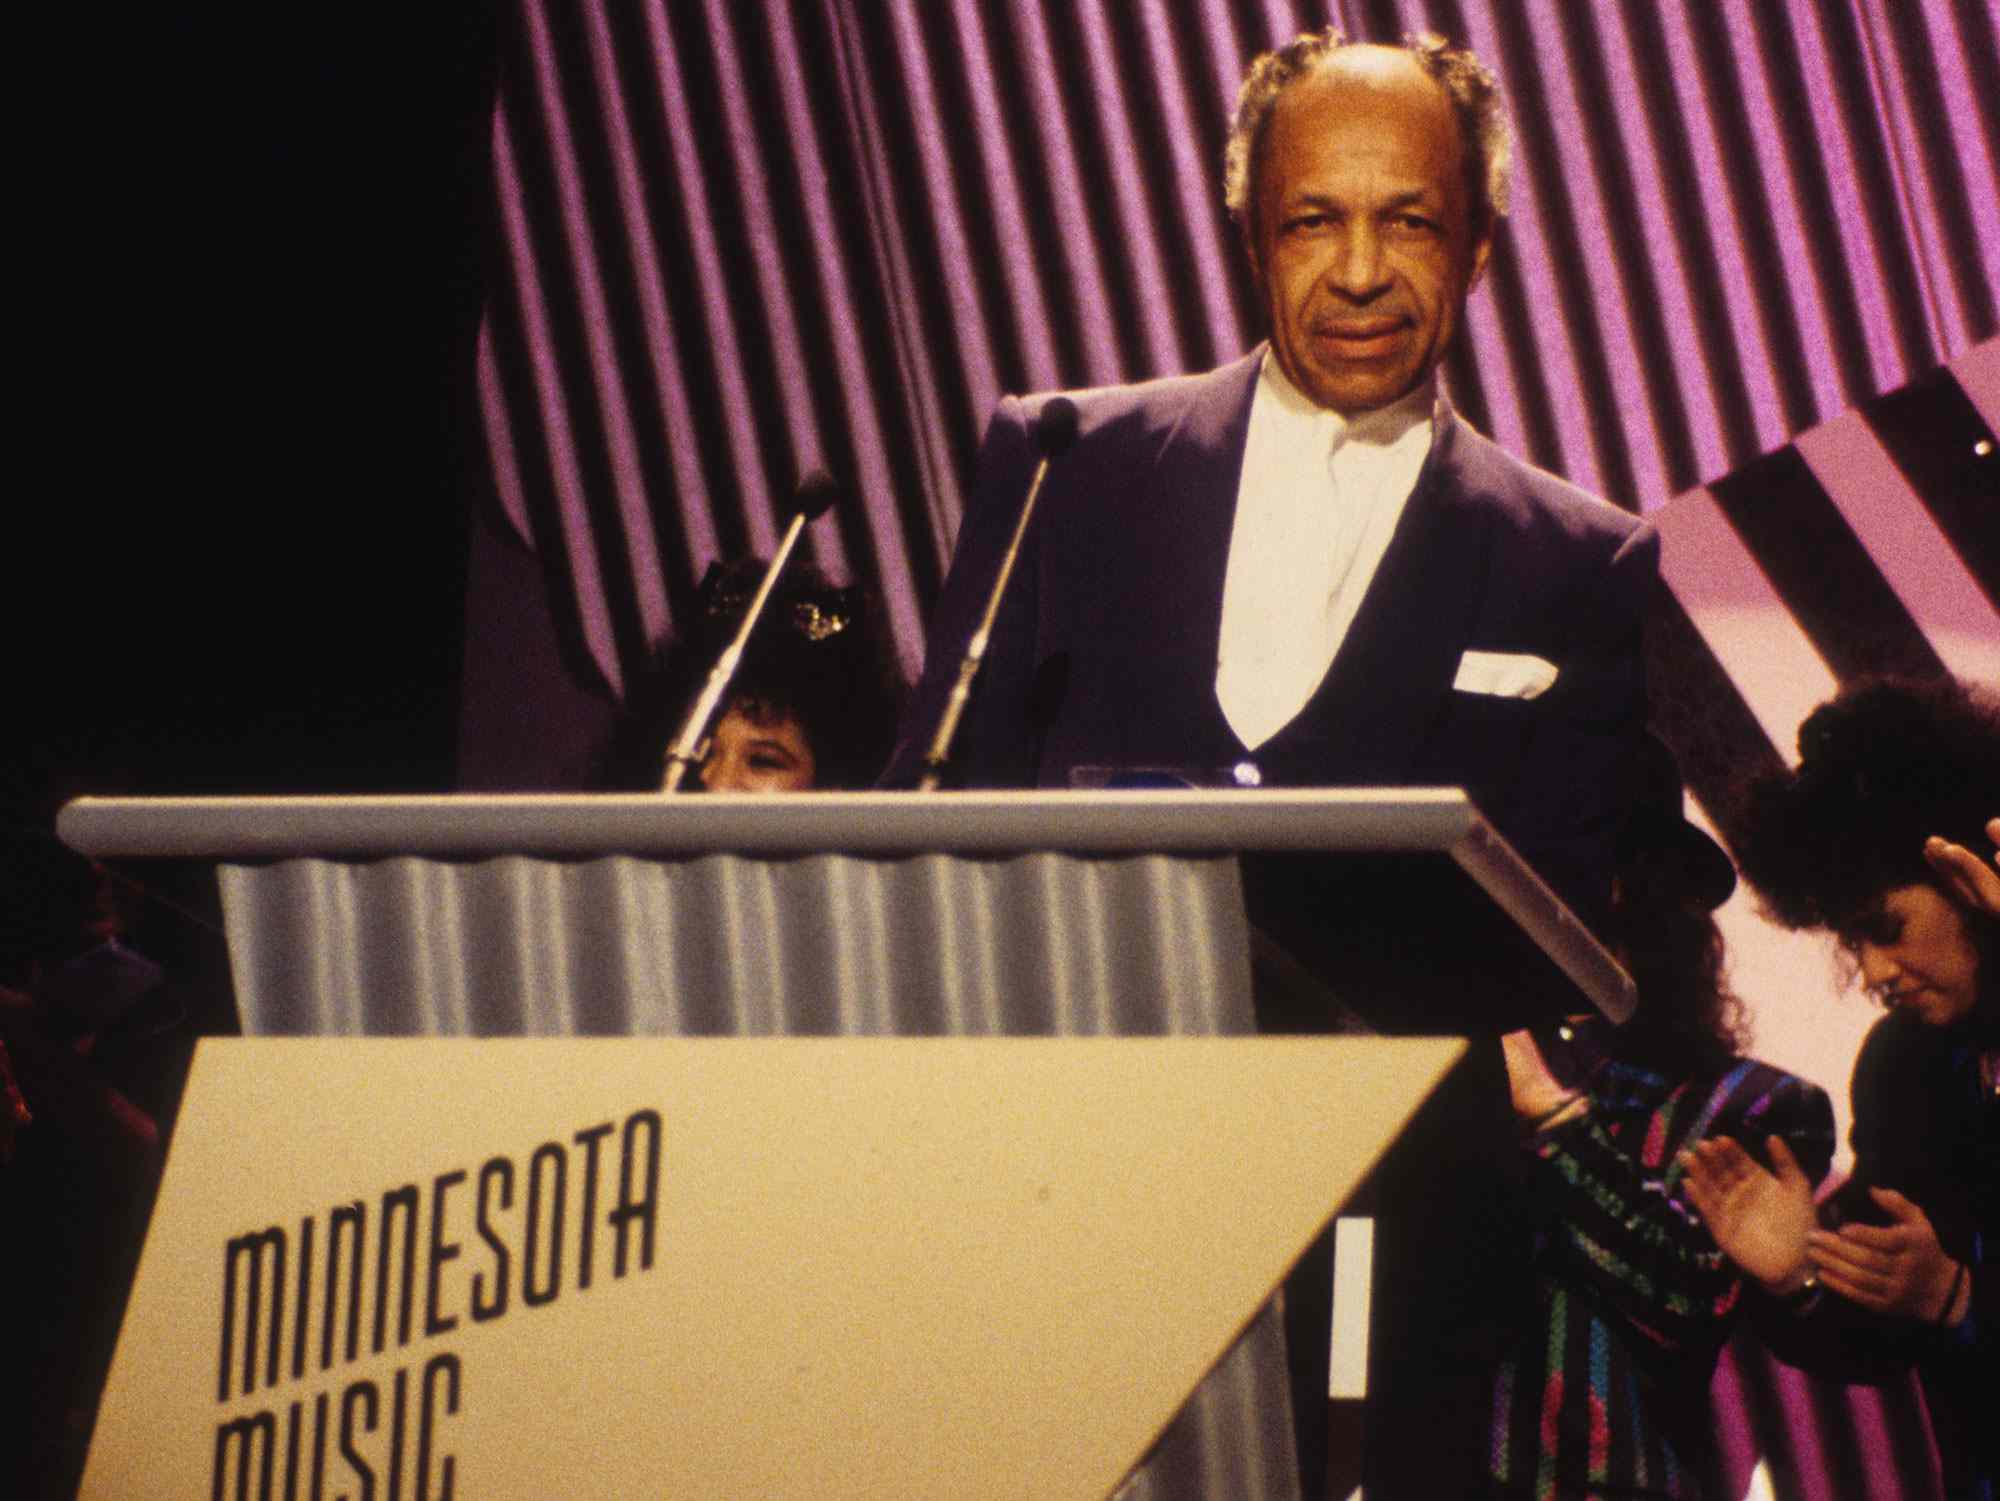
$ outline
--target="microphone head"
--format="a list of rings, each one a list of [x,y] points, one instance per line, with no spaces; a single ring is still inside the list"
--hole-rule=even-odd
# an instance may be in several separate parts
[[[1043,456],[1051,459],[1061,454],[1076,438],[1079,422],[1079,414],[1075,403],[1067,397],[1055,396],[1043,404],[1035,423],[1035,434],[1037,443]]]
[[[809,521],[816,520],[840,499],[843,489],[824,468],[814,468],[800,480],[795,492],[792,509]]]

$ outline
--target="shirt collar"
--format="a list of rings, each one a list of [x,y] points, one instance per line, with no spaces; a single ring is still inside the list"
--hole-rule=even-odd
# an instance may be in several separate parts
[[[1262,385],[1283,425],[1303,438],[1311,431],[1330,453],[1352,440],[1386,449],[1409,437],[1416,428],[1432,426],[1440,415],[1441,398],[1435,370],[1413,390],[1390,405],[1349,418],[1318,405],[1297,389],[1283,370],[1272,349],[1267,347],[1261,373]]]

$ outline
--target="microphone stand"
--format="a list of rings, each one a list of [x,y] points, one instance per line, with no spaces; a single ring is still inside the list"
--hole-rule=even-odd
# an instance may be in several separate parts
[[[1075,404],[1065,397],[1054,397],[1043,406],[1036,423],[1036,437],[1041,454],[1009,545],[1004,554],[978,626],[972,634],[944,710],[923,759],[924,771],[916,790],[920,793],[936,792],[940,784],[951,745],[988,646],[993,625],[1051,463],[1074,439],[1079,418]]]
[[[740,662],[745,647],[807,522],[826,512],[838,490],[824,470],[816,470],[801,482],[793,515],[732,640],[721,653],[668,750],[661,794],[677,793],[689,770],[699,764],[706,742],[708,726]]]

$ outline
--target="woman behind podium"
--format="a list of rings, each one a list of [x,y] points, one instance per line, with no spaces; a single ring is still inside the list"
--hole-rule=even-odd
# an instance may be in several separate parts
[[[1716,1361],[1743,1297],[1743,1281],[1691,1208],[1683,1182],[1685,1149],[1706,1138],[1781,1139],[1815,1177],[1827,1168],[1834,1144],[1830,1101],[1812,1084],[1741,1054],[1740,1005],[1724,984],[1722,939],[1712,915],[1735,887],[1735,872],[1720,847],[1681,816],[1681,782],[1669,751],[1655,742],[1642,768],[1643,796],[1620,841],[1610,937],[1637,984],[1638,1011],[1624,1027],[1583,1018],[1502,1038],[1521,1145],[1521,1187],[1532,1238],[1529,1287],[1495,1383],[1488,1473],[1491,1495],[1546,1498],[1703,1496],[1717,1471],[1707,1397]]]
[[[859,586],[836,587],[810,565],[794,565],[777,583],[710,726],[703,756],[689,785],[710,792],[782,792],[862,789],[873,785],[892,744],[903,688],[879,608]],[[712,564],[703,580],[692,625],[665,646],[648,675],[634,689],[614,741],[608,784],[622,790],[659,790],[664,775],[667,748],[717,660],[739,626],[765,572],[762,559]]]

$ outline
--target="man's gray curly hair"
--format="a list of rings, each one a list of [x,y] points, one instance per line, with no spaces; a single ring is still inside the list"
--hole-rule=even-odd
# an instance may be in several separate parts
[[[1512,138],[1504,103],[1493,74],[1468,50],[1451,44],[1433,33],[1407,37],[1402,45],[1416,63],[1444,89],[1455,112],[1465,146],[1466,181],[1474,240],[1487,237],[1507,211],[1511,184]],[[1247,238],[1251,228],[1251,200],[1261,164],[1267,125],[1280,95],[1289,85],[1312,74],[1330,55],[1350,44],[1338,27],[1330,26],[1256,58],[1242,86],[1224,157],[1224,200],[1231,217]]]

